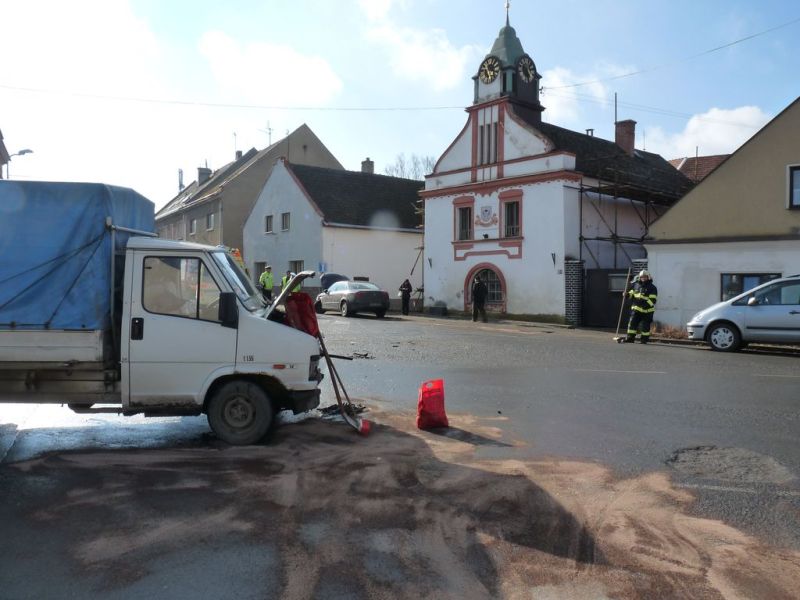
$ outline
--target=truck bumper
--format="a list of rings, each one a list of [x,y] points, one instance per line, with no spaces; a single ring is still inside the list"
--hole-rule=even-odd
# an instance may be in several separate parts
[[[321,390],[318,387],[312,390],[298,391],[293,391],[289,393],[288,403],[290,408],[294,414],[297,414],[309,411],[319,406]]]

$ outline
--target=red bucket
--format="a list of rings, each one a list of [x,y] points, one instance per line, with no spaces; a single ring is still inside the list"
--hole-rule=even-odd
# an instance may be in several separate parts
[[[419,387],[417,421],[417,427],[420,429],[428,429],[444,427],[449,427],[448,419],[446,415],[444,401],[444,381],[440,379],[425,382]]]

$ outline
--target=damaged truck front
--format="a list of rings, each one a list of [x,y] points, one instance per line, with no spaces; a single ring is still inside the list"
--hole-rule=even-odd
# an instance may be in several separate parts
[[[307,411],[319,405],[319,344],[316,338],[283,324],[276,306],[266,307],[234,259],[221,248],[155,238],[153,204],[132,190],[97,184],[0,182],[0,402],[64,403],[77,412],[113,412],[129,415],[166,416],[206,414],[211,427],[222,440],[234,444],[253,444],[270,433],[278,410]],[[313,272],[298,275],[297,282]]]

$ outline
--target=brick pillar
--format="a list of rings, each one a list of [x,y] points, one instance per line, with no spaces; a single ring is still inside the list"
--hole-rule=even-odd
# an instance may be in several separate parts
[[[564,263],[565,297],[565,319],[567,323],[576,326],[581,325],[582,319],[582,306],[583,292],[584,270],[584,261],[566,259]]]

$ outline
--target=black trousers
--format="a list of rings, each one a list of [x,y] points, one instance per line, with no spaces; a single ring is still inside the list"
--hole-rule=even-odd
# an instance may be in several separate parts
[[[482,303],[475,303],[474,301],[473,305],[472,318],[473,322],[477,321],[478,316],[480,312],[480,314],[484,323],[488,322],[487,321],[487,317],[485,309],[485,305]]]
[[[633,310],[631,312],[627,333],[627,342],[634,342],[637,333],[641,332],[641,342],[646,344],[649,340],[651,324],[652,324],[654,313],[645,313]]]
[[[404,315],[408,315],[409,311],[410,295],[406,294],[402,294],[402,314]]]

